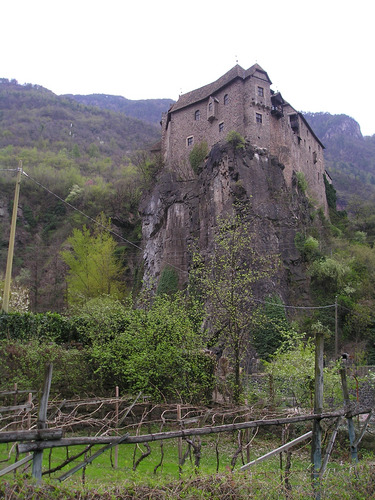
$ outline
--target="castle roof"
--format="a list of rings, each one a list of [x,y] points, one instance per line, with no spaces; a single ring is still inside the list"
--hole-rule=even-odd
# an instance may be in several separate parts
[[[231,69],[217,80],[214,82],[180,96],[177,102],[171,106],[169,112],[173,112],[208,98],[226,86],[234,80],[239,78],[244,80],[254,75],[255,71],[263,73],[264,77],[270,84],[272,83],[269,78],[267,73],[257,64],[253,64],[249,69],[245,70],[238,64]]]

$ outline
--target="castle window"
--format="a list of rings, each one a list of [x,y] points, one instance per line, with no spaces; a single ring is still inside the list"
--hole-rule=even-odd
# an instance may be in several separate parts
[[[259,97],[264,97],[264,91],[263,87],[259,87],[258,85],[257,92]]]
[[[186,143],[188,147],[189,147],[193,145],[193,136],[189,136],[188,138],[187,136]]]
[[[213,108],[213,102],[211,102],[213,101],[209,102],[208,109],[209,112],[212,112]]]
[[[224,97],[224,101],[223,99],[224,105],[227,105],[229,102],[229,98],[228,94],[225,94]]]
[[[256,122],[260,124],[261,124],[263,120],[262,119],[262,114],[258,113],[256,113]]]
[[[195,116],[194,114],[195,121],[199,121],[200,119],[200,110],[196,110],[198,111],[195,111]]]
[[[224,122],[220,122],[222,123],[219,123],[219,131],[220,133],[224,131]]]

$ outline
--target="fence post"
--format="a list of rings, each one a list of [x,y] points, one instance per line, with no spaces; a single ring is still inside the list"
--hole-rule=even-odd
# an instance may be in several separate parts
[[[43,429],[47,428],[47,411],[48,401],[52,377],[53,366],[51,362],[46,368],[45,374],[44,385],[40,401],[37,426],[38,429]],[[42,473],[42,467],[43,451],[42,450],[34,452],[33,457],[32,475],[35,477],[38,483],[41,481]]]
[[[179,475],[181,475],[182,471],[182,439],[180,436],[178,439],[178,451],[179,471]],[[179,404],[177,404],[177,420],[180,426],[181,429],[182,427],[181,416],[181,405]]]
[[[349,437],[351,457],[352,461],[356,464],[358,462],[357,447],[355,440],[355,433],[353,419],[351,416],[347,416],[347,421]],[[350,401],[346,375],[346,370],[345,366],[341,366],[340,372],[342,387],[344,399],[344,408],[346,412],[350,412]]]
[[[117,386],[116,385],[115,392],[116,401],[115,406],[115,418],[116,436],[118,436],[118,432],[119,412],[119,400],[118,402],[119,394],[119,387]],[[114,468],[117,469],[118,467],[118,445],[116,445],[114,451]]]
[[[32,392],[28,393],[28,405],[30,405],[29,409],[28,410],[27,424],[27,428],[30,429],[31,425],[31,414],[32,396]]]
[[[324,343],[324,334],[321,332],[316,332],[315,339],[315,383],[314,406],[314,414],[321,414],[323,410],[323,365]],[[321,455],[321,443],[322,431],[321,424],[319,419],[314,419],[313,424],[311,452],[312,470],[312,477],[314,492],[314,497],[316,500],[320,500],[320,476],[319,474],[322,462]]]

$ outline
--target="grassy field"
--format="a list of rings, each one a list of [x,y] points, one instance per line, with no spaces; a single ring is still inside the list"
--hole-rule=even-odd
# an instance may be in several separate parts
[[[310,445],[303,443],[292,451],[290,472],[286,483],[286,454],[276,456],[243,472],[238,471],[243,461],[240,454],[233,472],[231,461],[238,447],[238,433],[216,436],[209,436],[202,440],[200,465],[198,469],[194,465],[194,454],[189,455],[179,472],[177,440],[164,441],[162,449],[160,442],[151,444],[151,452],[133,472],[133,464],[145,450],[145,446],[135,449],[135,445],[120,445],[118,453],[118,469],[113,468],[114,450],[106,452],[89,465],[61,484],[56,478],[83,460],[82,457],[50,476],[44,474],[42,486],[36,488],[30,477],[30,470],[4,476],[0,488],[0,497],[8,500],[19,498],[32,499],[64,498],[68,499],[121,498],[176,498],[197,499],[202,498],[235,499],[239,498],[274,499],[283,498],[296,499],[313,497],[309,465]],[[374,455],[366,451],[365,458],[355,470],[348,460],[346,451],[339,443],[322,485],[321,498],[354,499],[375,499],[375,482]],[[250,452],[251,460],[282,444],[277,436],[264,433],[253,440]],[[67,458],[66,448],[54,448],[51,453],[47,449],[43,455],[43,471],[58,466]],[[10,451],[10,446],[0,445],[0,460],[6,460]],[[73,456],[85,447],[69,447],[69,455]],[[154,472],[155,468],[160,462],[163,453],[163,465]],[[14,462],[15,457],[13,452],[7,465]],[[101,447],[96,446],[89,451],[93,454]],[[187,450],[187,444],[183,442],[183,452]],[[219,468],[217,462],[217,448],[219,452]]]

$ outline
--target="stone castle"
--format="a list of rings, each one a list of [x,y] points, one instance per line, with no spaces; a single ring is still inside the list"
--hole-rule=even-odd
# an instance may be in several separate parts
[[[180,96],[178,100],[162,117],[162,153],[165,164],[170,170],[175,171],[183,178],[188,179],[193,175],[189,162],[189,155],[194,147],[205,140],[210,148],[225,138],[229,131],[235,130],[243,136],[253,145],[264,150],[270,155],[275,156],[284,167],[284,175],[287,186],[291,187],[293,172],[302,172],[308,184],[308,193],[317,206],[321,207],[328,213],[323,176],[325,172],[323,151],[324,147],[301,113],[297,112],[291,105],[284,100],[280,92],[275,92],[270,88],[272,83],[267,72],[256,64],[245,70],[238,64],[214,82]]]

